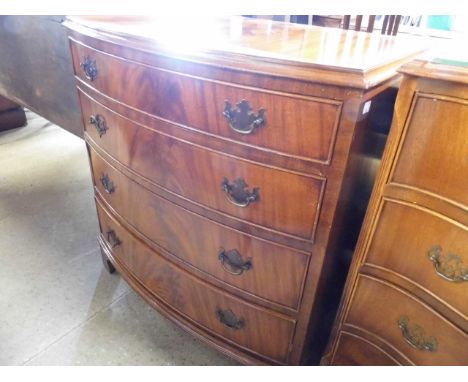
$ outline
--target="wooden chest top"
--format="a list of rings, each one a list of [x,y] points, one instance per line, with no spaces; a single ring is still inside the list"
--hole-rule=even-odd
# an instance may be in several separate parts
[[[460,83],[463,84],[468,84],[468,58],[460,59],[433,57],[432,58],[426,57],[421,57],[420,59],[414,60],[401,67],[400,72],[415,76]]]
[[[366,89],[374,86],[394,76],[396,69],[404,62],[425,50],[427,46],[421,38],[402,36],[396,37],[326,28],[238,17],[229,17],[204,20],[190,18],[176,23],[167,20],[150,17],[100,17],[70,17],[65,26],[82,34],[92,36],[122,45],[179,58],[247,71],[256,72],[335,85]]]

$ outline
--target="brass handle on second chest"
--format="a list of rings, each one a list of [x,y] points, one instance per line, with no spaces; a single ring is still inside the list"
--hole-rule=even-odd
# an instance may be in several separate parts
[[[243,260],[239,252],[235,249],[227,251],[222,247],[219,253],[218,257],[221,262],[223,269],[229,273],[236,275],[240,275],[244,272],[252,268],[252,263],[251,259]]]
[[[121,241],[116,234],[114,230],[110,230],[108,231],[107,232],[107,240],[111,246],[113,248],[121,244]]]
[[[216,309],[216,314],[219,321],[224,325],[230,328],[230,329],[237,330],[242,329],[245,325],[244,319],[240,318],[239,320],[236,316],[230,309],[226,310],[223,310],[219,308]]]
[[[265,108],[260,108],[257,115],[254,114],[250,105],[245,99],[238,103],[237,102],[236,108],[233,108],[229,101],[225,99],[225,104],[223,114],[228,123],[230,128],[238,133],[246,135],[253,133],[256,128],[264,127],[265,123]]]
[[[442,256],[442,249],[440,245],[435,245],[427,253],[429,260],[433,262],[434,267],[437,274],[446,280],[454,282],[459,282],[468,281],[468,267],[464,266],[461,258],[457,255],[449,252],[446,256]]]
[[[94,125],[94,126],[100,137],[105,134],[108,129],[104,118],[102,115],[96,114],[98,115],[91,115],[89,120],[90,124]]]
[[[433,352],[437,351],[438,345],[437,340],[433,337],[427,337],[424,330],[418,325],[413,325],[411,328],[409,324],[410,319],[406,316],[402,316],[398,319],[397,323],[406,342],[416,349],[428,351]]]
[[[113,183],[107,174],[105,174],[101,176],[100,180],[105,190],[108,194],[112,194],[115,190],[115,187]]]
[[[90,56],[86,56],[80,64],[80,65],[84,72],[87,79],[91,81],[95,81],[94,80],[97,76],[98,70],[97,72],[96,61],[91,59]]]
[[[248,186],[243,178],[239,178],[231,182],[226,178],[224,178],[221,184],[222,190],[225,194],[228,200],[233,204],[240,207],[247,207],[251,203],[257,201],[259,198],[259,188],[253,188],[252,191],[248,191]]]

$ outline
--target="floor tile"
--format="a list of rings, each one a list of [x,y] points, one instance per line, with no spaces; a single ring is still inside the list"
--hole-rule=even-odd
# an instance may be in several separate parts
[[[196,339],[181,330],[155,311],[133,292],[129,292],[104,311],[97,314],[85,324],[74,330],[59,341],[30,361],[27,365],[236,365],[236,362],[209,348]]]
[[[102,266],[99,248],[96,237],[99,230],[86,148],[83,140],[52,124],[31,112],[27,112],[29,126],[0,133],[0,365],[39,364],[44,365],[228,365],[236,363],[192,337],[161,316],[136,295],[118,274],[110,275]]]

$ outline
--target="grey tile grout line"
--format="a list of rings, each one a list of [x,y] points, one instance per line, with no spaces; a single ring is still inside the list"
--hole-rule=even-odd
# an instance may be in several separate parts
[[[80,260],[84,257],[89,256],[93,256],[94,254],[94,252],[98,252],[98,256],[100,250],[99,243],[96,247],[85,252],[78,254],[72,258],[68,260],[68,263],[72,263],[76,262]]]
[[[115,303],[124,297],[133,290],[129,289],[123,293],[108,304],[91,315],[83,321],[73,327],[58,338],[46,346],[38,352],[19,365],[20,366],[27,366],[27,363],[31,361],[36,358],[62,339],[75,330],[84,325],[98,315],[106,310]]]

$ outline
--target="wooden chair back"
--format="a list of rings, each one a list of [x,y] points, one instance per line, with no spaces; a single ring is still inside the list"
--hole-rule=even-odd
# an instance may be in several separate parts
[[[391,35],[395,35],[397,34],[401,19],[401,15],[385,15],[384,18],[381,31],[381,34]],[[370,15],[366,30],[366,32],[370,33],[374,31],[376,15]],[[349,30],[350,28],[351,15],[345,15],[343,18],[342,28]],[[361,31],[361,27],[363,18],[363,15],[357,15],[354,26],[354,30]]]
[[[253,17],[278,21],[303,23],[311,25],[315,25],[331,27],[340,27],[347,30],[351,29],[351,15],[344,15],[340,24],[340,17],[332,17],[313,15],[302,16],[286,15],[258,15]],[[383,21],[381,32],[381,34],[392,35],[396,35],[399,27],[402,16],[400,15],[385,15]],[[365,31],[369,33],[373,32],[375,27],[376,15],[370,15]],[[355,22],[353,27],[355,31],[360,31],[363,23],[363,15],[356,15]]]

